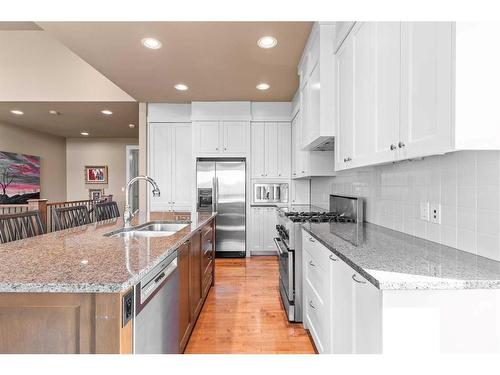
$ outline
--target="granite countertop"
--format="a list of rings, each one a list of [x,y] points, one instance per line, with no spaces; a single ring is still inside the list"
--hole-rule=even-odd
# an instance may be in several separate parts
[[[303,228],[331,251],[379,289],[385,290],[456,289],[500,289],[500,262],[492,260],[466,252],[369,223],[358,225],[350,223],[305,223]]]
[[[113,293],[123,291],[134,285],[150,270],[167,257],[195,231],[212,219],[217,213],[203,213],[191,212],[191,224],[171,236],[148,238],[143,237],[121,238],[104,237],[103,234],[119,229],[123,226],[123,219],[119,218],[100,222],[0,245],[0,292],[57,292],[80,293]],[[140,212],[133,220],[133,225],[139,225],[151,221],[161,220],[170,221],[176,220],[184,216],[177,217],[172,212],[144,214]]]

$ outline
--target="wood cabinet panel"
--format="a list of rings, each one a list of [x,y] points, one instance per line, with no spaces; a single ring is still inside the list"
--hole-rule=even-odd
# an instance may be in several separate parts
[[[201,263],[201,258],[202,254],[201,249],[201,230],[199,230],[194,233],[189,242],[190,254],[189,259],[190,263],[190,307],[192,320],[195,321],[201,309],[203,300],[202,299],[202,286]]]
[[[190,262],[189,243],[187,242],[178,248],[178,261],[179,283],[179,352],[182,353],[187,344],[192,328],[192,319],[190,307],[190,275],[189,270]]]

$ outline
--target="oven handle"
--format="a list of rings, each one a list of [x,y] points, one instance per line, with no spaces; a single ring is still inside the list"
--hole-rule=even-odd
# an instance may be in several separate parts
[[[282,242],[280,238],[274,238],[274,241],[278,250],[278,255],[280,256],[284,254],[284,252],[281,247],[280,244],[280,242]]]

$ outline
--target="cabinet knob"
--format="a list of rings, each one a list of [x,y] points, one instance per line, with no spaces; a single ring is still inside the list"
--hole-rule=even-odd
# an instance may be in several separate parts
[[[312,309],[316,309],[316,308],[312,302],[313,301],[309,301],[309,305]]]
[[[301,173],[305,173],[305,171],[301,171]]]
[[[353,160],[349,157],[347,157],[346,160],[346,162],[352,161]]]
[[[315,267],[317,266],[311,261],[309,261],[310,266]]]
[[[356,274],[353,274],[352,277],[353,280],[358,283],[362,284],[366,284],[366,281],[356,279]]]
[[[401,148],[405,147],[405,145],[401,140],[398,144],[398,147]]]
[[[295,176],[296,174],[294,171],[293,175]]]
[[[224,149],[225,150],[227,150],[226,146]]]
[[[338,261],[338,259],[334,257],[332,256],[334,255],[329,255],[329,259],[333,261]]]
[[[220,148],[216,148],[217,152],[219,149]]]
[[[390,146],[390,150],[393,150],[391,151],[396,150],[396,145],[392,144]]]
[[[278,174],[278,176],[281,176],[281,174]]]
[[[311,237],[309,237],[309,241],[312,242],[317,242]]]

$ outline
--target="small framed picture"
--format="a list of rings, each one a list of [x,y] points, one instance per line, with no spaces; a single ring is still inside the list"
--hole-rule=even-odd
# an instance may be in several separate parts
[[[86,166],[85,169],[85,183],[88,184],[107,184],[108,182],[108,167],[106,166]]]
[[[96,201],[100,201],[102,197],[104,194],[104,189],[89,189],[89,199],[95,202]]]

